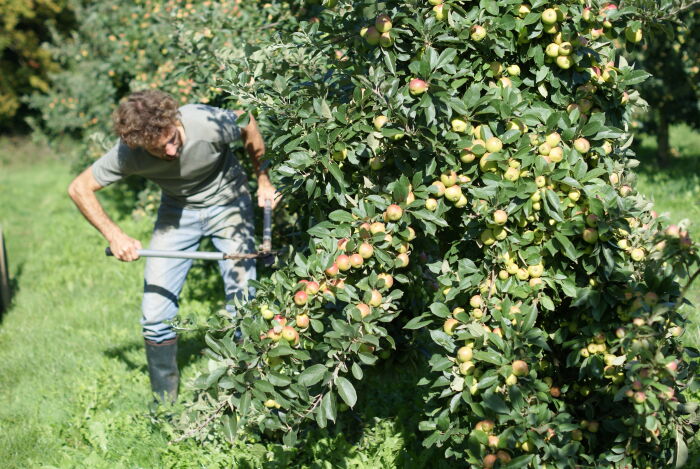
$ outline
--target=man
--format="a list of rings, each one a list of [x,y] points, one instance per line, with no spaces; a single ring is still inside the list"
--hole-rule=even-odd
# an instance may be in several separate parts
[[[233,112],[203,105],[188,105],[178,108],[176,101],[168,94],[155,90],[135,92],[121,103],[113,116],[114,129],[120,140],[114,147],[70,183],[68,193],[86,219],[106,238],[115,257],[123,261],[135,261],[142,243],[123,232],[107,215],[95,195],[96,191],[129,175],[139,175],[156,183],[162,190],[161,202],[149,249],[196,251],[203,236],[210,237],[216,248],[223,252],[254,252],[254,229],[251,199],[245,174],[229,148],[230,143],[241,137],[258,177],[258,205],[263,206],[265,200],[276,202],[275,191],[265,171],[260,169],[260,160],[265,150],[263,140],[252,114],[246,128],[238,128],[237,119],[243,112]],[[176,400],[179,376],[176,360],[177,337],[169,321],[177,317],[178,299],[192,261],[187,259],[146,258],[144,275],[144,290],[141,319],[152,391],[163,400]],[[255,260],[237,261],[219,261],[227,300],[245,295],[248,280],[255,278]]]

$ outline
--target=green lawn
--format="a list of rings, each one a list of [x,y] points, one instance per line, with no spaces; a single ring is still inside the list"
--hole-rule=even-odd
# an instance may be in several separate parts
[[[13,308],[0,319],[0,454],[3,468],[40,468],[283,467],[450,468],[437,451],[423,450],[417,430],[423,391],[414,385],[421,371],[417,358],[409,353],[401,362],[390,361],[367,372],[367,379],[358,385],[358,413],[346,413],[331,430],[313,430],[299,449],[284,451],[273,443],[251,439],[229,447],[220,441],[168,443],[173,434],[167,415],[150,413],[148,384],[139,323],[142,263],[121,263],[103,256],[104,240],[80,216],[64,192],[71,178],[67,161],[54,157],[40,144],[0,141],[0,223],[4,227],[15,294]],[[676,128],[673,141],[683,142],[682,153],[668,174],[657,170],[647,161],[651,143],[646,138],[641,149],[647,156],[640,169],[640,190],[655,198],[659,212],[668,211],[672,219],[698,218],[698,173],[700,136]],[[200,323],[220,301],[215,273],[206,265],[196,266],[183,293],[182,315]],[[204,346],[200,333],[184,333],[179,358],[184,381],[192,379],[205,364],[199,353]],[[146,241],[151,221],[128,218],[118,221],[127,232]],[[700,301],[700,286],[695,287],[692,298]],[[689,333],[689,340],[697,342],[697,329]]]

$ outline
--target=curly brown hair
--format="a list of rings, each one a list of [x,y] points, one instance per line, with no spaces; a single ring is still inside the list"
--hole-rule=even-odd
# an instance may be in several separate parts
[[[173,97],[166,93],[158,90],[146,90],[133,93],[122,101],[112,117],[115,132],[130,148],[155,146],[163,135],[171,126],[176,125],[180,116],[177,103]]]

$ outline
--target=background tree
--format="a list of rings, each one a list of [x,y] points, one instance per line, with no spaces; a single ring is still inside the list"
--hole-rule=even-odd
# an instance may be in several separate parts
[[[659,166],[667,166],[671,155],[669,136],[669,126],[673,124],[685,124],[696,129],[700,127],[700,88],[698,81],[700,74],[700,14],[700,3],[695,2],[694,6],[680,14],[677,21],[668,26],[663,32],[655,35],[647,41],[639,55],[640,67],[648,71],[652,75],[640,88],[641,95],[649,104],[648,114],[644,120],[644,131],[656,135],[658,144],[657,158]]]
[[[69,31],[75,24],[67,0],[9,0],[2,3],[2,14],[0,18],[0,89],[0,131],[14,130],[24,127],[22,120],[26,115],[27,111],[22,102],[22,98],[36,91],[47,92],[49,88],[48,74],[57,71],[57,65],[46,50],[41,47],[43,42],[50,38],[50,29]]]

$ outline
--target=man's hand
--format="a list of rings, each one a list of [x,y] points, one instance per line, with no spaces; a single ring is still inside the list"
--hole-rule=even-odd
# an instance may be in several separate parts
[[[114,256],[121,261],[130,262],[138,259],[139,257],[137,250],[142,249],[142,246],[140,241],[122,233],[114,238],[110,241],[110,248]]]
[[[275,188],[271,183],[267,175],[263,173],[261,173],[258,178],[258,191],[257,189],[258,205],[260,207],[264,207],[266,200],[271,200],[273,209],[275,208],[281,199],[281,194],[278,193]]]

